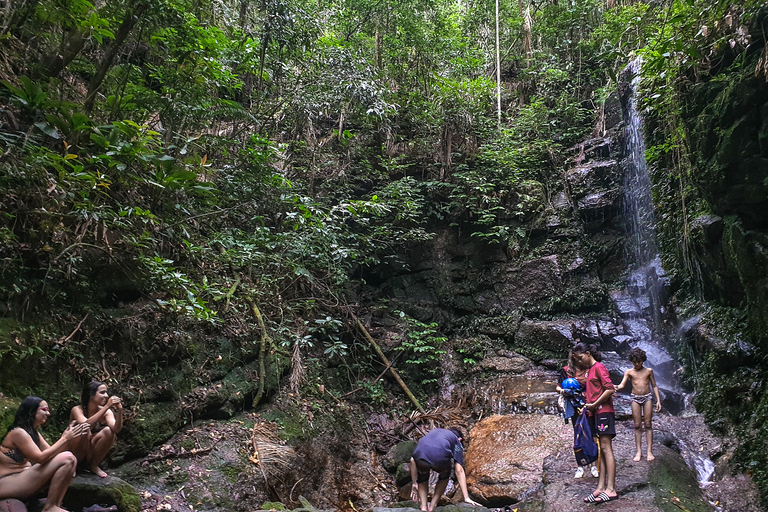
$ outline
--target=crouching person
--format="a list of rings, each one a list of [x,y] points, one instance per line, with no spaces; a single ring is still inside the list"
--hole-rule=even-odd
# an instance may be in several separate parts
[[[12,498],[24,501],[34,496],[47,486],[47,498],[42,511],[65,512],[61,507],[64,496],[75,474],[76,458],[68,449],[74,440],[87,434],[87,426],[81,425],[69,426],[53,445],[49,445],[38,431],[39,427],[46,423],[50,415],[50,411],[47,402],[37,397],[29,396],[23,400],[18,409],[14,421],[5,437],[0,444],[0,499]]]
[[[431,431],[419,441],[410,461],[410,468],[412,483],[411,498],[415,501],[419,501],[421,511],[429,512],[435,509],[447,486],[453,468],[465,502],[472,505],[479,506],[479,504],[470,499],[468,493],[464,468],[463,449],[461,442],[464,434],[456,427],[447,429],[435,429]],[[428,505],[428,491],[430,470],[437,472],[439,476],[431,502]]]

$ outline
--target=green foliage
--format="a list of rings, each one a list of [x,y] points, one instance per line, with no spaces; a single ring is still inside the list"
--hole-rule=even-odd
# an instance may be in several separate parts
[[[48,104],[47,99],[47,94],[38,83],[32,81],[29,77],[23,75],[18,77],[20,84],[19,88],[6,81],[0,81],[11,93],[11,101],[22,107],[27,114],[34,114],[40,110]]]
[[[401,311],[395,311],[405,323],[405,331],[400,339],[401,343],[394,349],[404,353],[406,368],[424,385],[434,385],[442,374],[441,364],[442,356],[447,352],[443,346],[447,339],[439,334],[438,324],[434,322],[427,324],[409,316]]]

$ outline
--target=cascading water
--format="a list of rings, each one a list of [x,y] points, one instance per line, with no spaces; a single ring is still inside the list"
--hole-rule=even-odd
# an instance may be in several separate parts
[[[626,331],[632,338],[631,346],[641,348],[646,351],[649,363],[653,366],[660,381],[670,383],[674,362],[665,349],[658,343],[661,331],[663,310],[661,294],[665,276],[660,259],[654,230],[655,221],[650,179],[645,158],[645,148],[642,118],[638,111],[636,91],[641,61],[637,59],[628,66],[627,71],[632,77],[626,101],[625,118],[625,147],[626,157],[623,161],[624,173],[624,198],[625,254],[629,269],[625,293],[617,300]]]
[[[662,293],[666,278],[660,259],[655,233],[655,220],[651,184],[645,157],[645,147],[642,117],[637,108],[637,86],[640,78],[639,73],[642,62],[637,58],[626,68],[627,75],[631,77],[625,105],[625,123],[624,196],[625,254],[629,270],[626,285],[626,291],[615,295],[614,299],[623,319],[625,330],[631,337],[630,346],[645,349],[649,364],[653,369],[664,395],[664,387],[676,388],[670,373],[677,364],[661,344],[663,338],[662,317],[663,312]],[[714,464],[709,458],[689,448],[682,439],[678,438],[682,454],[688,465],[697,472],[699,481],[702,486],[708,485],[714,472]]]

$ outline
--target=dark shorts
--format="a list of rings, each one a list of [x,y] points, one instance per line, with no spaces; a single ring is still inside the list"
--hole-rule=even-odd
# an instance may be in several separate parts
[[[593,416],[588,417],[590,427],[593,437],[597,437],[605,435],[609,436],[613,438],[616,434],[615,427],[615,413],[611,412],[603,412]]]
[[[436,471],[439,475],[438,480],[440,481],[449,479],[450,477],[452,467],[450,463],[445,467],[438,467],[432,466],[422,459],[416,460],[417,474],[417,483],[423,483],[428,482],[430,474],[430,470]]]

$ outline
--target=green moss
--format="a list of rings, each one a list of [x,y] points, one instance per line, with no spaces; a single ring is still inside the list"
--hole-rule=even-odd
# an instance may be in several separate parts
[[[18,400],[14,400],[6,397],[0,397],[0,440],[4,437],[13,421],[15,417],[15,414],[19,404]]]
[[[243,469],[241,466],[231,463],[225,463],[218,467],[218,471],[231,483],[234,484],[238,482],[239,476],[243,473]]]
[[[102,480],[94,476],[77,476],[73,482],[64,498],[64,506],[70,510],[81,510],[96,503],[111,505],[116,504],[121,512],[139,512],[141,508],[141,499],[135,488],[123,480],[114,477]]]
[[[181,410],[176,403],[147,403],[135,406],[133,410],[136,414],[135,418],[120,434],[112,460],[119,461],[130,456],[145,454],[153,447],[160,444],[170,438],[186,421]]]
[[[264,502],[259,509],[260,510],[268,510],[283,511],[287,510],[285,506],[281,503],[279,502],[275,502],[267,501],[269,502]]]
[[[685,465],[679,455],[669,450],[663,450],[657,457],[649,474],[649,485],[655,491],[654,504],[664,512],[677,512],[684,510],[691,512],[711,512],[711,506],[703,495],[693,474]]]

